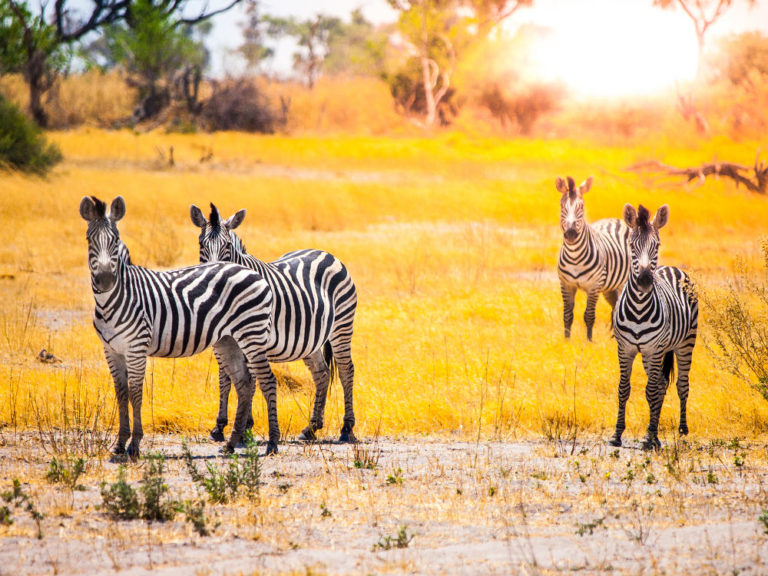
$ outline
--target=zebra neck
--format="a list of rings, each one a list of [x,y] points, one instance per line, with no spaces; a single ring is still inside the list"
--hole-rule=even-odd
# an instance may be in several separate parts
[[[248,253],[242,241],[234,232],[230,231],[230,236],[232,240],[232,261],[237,264],[259,271],[264,277],[264,272],[267,264]]]
[[[584,252],[585,248],[593,248],[595,244],[595,240],[593,236],[593,232],[590,226],[586,222],[582,231],[573,243],[569,243],[563,242],[563,251],[566,256],[572,256],[578,260],[577,256],[579,256]]]
[[[640,289],[633,276],[630,272],[626,287],[626,293],[628,300],[632,303],[634,308],[639,310],[652,306],[657,301],[656,286],[656,281],[655,276],[651,290],[644,294]]]

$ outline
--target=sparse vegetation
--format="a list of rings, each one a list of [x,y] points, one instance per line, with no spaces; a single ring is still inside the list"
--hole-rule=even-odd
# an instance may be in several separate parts
[[[119,467],[117,481],[110,484],[102,483],[101,492],[104,509],[109,517],[120,520],[131,520],[140,518],[149,522],[153,521],[164,522],[173,519],[182,506],[178,501],[170,498],[169,489],[166,483],[164,469],[164,456],[160,454],[148,454],[143,457],[146,464],[138,490],[134,489],[127,480],[126,469],[123,465]]]
[[[413,540],[415,535],[409,532],[406,525],[400,527],[396,536],[382,535],[378,542],[374,544],[373,551],[382,550],[386,551],[395,548],[400,549],[408,547]]]
[[[258,446],[254,441],[246,442],[245,452],[241,458],[237,453],[226,458],[228,462],[225,470],[221,470],[215,463],[210,462],[206,464],[207,471],[202,473],[198,470],[188,446],[185,442],[182,447],[182,454],[187,471],[195,484],[204,489],[212,503],[226,503],[235,499],[242,491],[250,500],[258,496],[261,483],[261,465],[258,453]]]

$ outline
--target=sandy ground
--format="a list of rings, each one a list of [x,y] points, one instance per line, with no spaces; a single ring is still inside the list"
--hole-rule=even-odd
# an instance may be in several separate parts
[[[0,440],[0,492],[8,490],[16,477],[44,517],[41,524],[42,540],[30,514],[22,508],[12,509],[14,524],[0,527],[0,575],[54,574],[193,575],[265,574],[541,574],[577,572],[581,574],[768,574],[768,528],[758,518],[768,507],[768,447],[737,442],[673,443],[660,453],[648,454],[629,446],[616,451],[597,438],[585,441],[549,441],[470,442],[425,438],[367,440],[358,445],[283,443],[277,456],[262,459],[262,484],[259,497],[205,507],[214,534],[202,538],[181,515],[169,522],[113,521],[102,511],[101,482],[115,480],[118,465],[98,458],[88,458],[83,490],[74,491],[44,479],[53,455],[35,435],[5,433]],[[194,498],[198,493],[181,460],[181,436],[148,435],[142,448],[166,455],[166,479],[174,498]],[[217,456],[218,445],[199,438],[189,442],[199,468],[209,461],[221,467],[227,463]],[[128,467],[130,483],[138,487],[146,461]],[[400,549],[394,544],[401,529],[408,543]]]

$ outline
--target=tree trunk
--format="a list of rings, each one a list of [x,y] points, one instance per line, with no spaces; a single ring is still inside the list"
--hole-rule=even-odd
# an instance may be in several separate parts
[[[431,65],[430,60],[425,54],[421,59],[423,74],[423,85],[425,93],[425,97],[427,112],[425,122],[427,126],[433,126],[437,116],[437,103],[434,96]]]
[[[47,128],[49,118],[43,106],[42,99],[44,94],[50,87],[51,83],[48,78],[46,66],[46,55],[37,49],[36,51],[29,55],[28,60],[24,74],[29,86],[29,110],[35,122],[42,128]]]

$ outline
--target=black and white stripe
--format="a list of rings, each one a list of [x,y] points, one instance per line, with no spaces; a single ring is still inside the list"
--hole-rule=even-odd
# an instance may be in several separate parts
[[[662,205],[651,222],[649,210],[640,205],[638,212],[629,204],[624,207],[624,218],[631,231],[629,242],[631,255],[631,270],[628,281],[620,296],[614,311],[614,331],[618,346],[618,355],[621,373],[618,393],[619,403],[616,431],[610,441],[611,445],[620,446],[622,434],[625,428],[625,406],[630,394],[630,380],[634,358],[640,352],[647,377],[646,396],[650,412],[650,420],[642,446],[647,449],[660,447],[658,432],[660,414],[667,388],[671,380],[674,357],[678,365],[677,388],[680,401],[679,433],[684,435],[688,433],[686,408],[689,386],[688,377],[697,334],[698,306],[694,288],[688,275],[677,267],[657,266],[660,241],[658,231],[668,222],[669,208]]]
[[[80,204],[80,214],[87,221],[88,259],[95,302],[94,326],[103,343],[106,356],[114,382],[119,409],[120,428],[114,453],[124,455],[129,435],[128,455],[135,460],[139,455],[139,446],[143,433],[141,414],[142,397],[147,357],[183,357],[199,353],[212,345],[220,365],[235,383],[238,399],[236,422],[227,448],[231,451],[242,438],[251,409],[254,390],[253,377],[260,378],[270,369],[265,352],[270,330],[273,296],[268,284],[258,273],[235,264],[216,263],[162,272],[152,271],[132,264],[127,248],[120,239],[116,224],[125,214],[125,201],[118,195],[107,214],[106,204],[94,197],[84,197]],[[269,412],[269,453],[276,451],[279,434],[277,418],[276,387],[263,388],[267,400]],[[129,400],[133,411],[133,431],[129,425]]]
[[[248,254],[242,242],[233,230],[242,223],[246,210],[241,210],[227,220],[222,220],[215,206],[211,204],[210,220],[206,220],[199,208],[193,205],[190,212],[193,223],[201,228],[200,241],[200,262],[231,261],[258,271],[270,285],[275,298],[271,331],[267,348],[267,358],[273,362],[304,361],[310,370],[316,387],[314,406],[309,424],[302,432],[300,438],[304,440],[314,440],[316,431],[323,427],[324,412],[328,389],[335,364],[344,392],[345,415],[340,437],[341,441],[354,440],[353,429],[354,424],[353,397],[354,367],[351,355],[351,343],[357,299],[356,288],[348,271],[341,261],[329,253],[319,250],[301,250],[288,253],[272,263],[265,263]],[[227,405],[230,383],[225,373],[220,370],[220,406],[216,426],[212,432],[214,439],[223,439],[223,429],[227,422]]]
[[[587,337],[591,342],[597,301],[601,292],[613,308],[619,293],[626,281],[629,268],[627,241],[629,230],[620,219],[607,219],[598,221],[590,225],[586,221],[583,196],[591,188],[592,180],[591,176],[577,188],[573,179],[569,176],[567,180],[557,177],[556,186],[561,195],[561,209],[560,222],[563,233],[563,241],[558,262],[558,273],[563,301],[564,334],[566,338],[570,338],[576,292],[580,289],[588,293],[584,319],[587,330]]]

